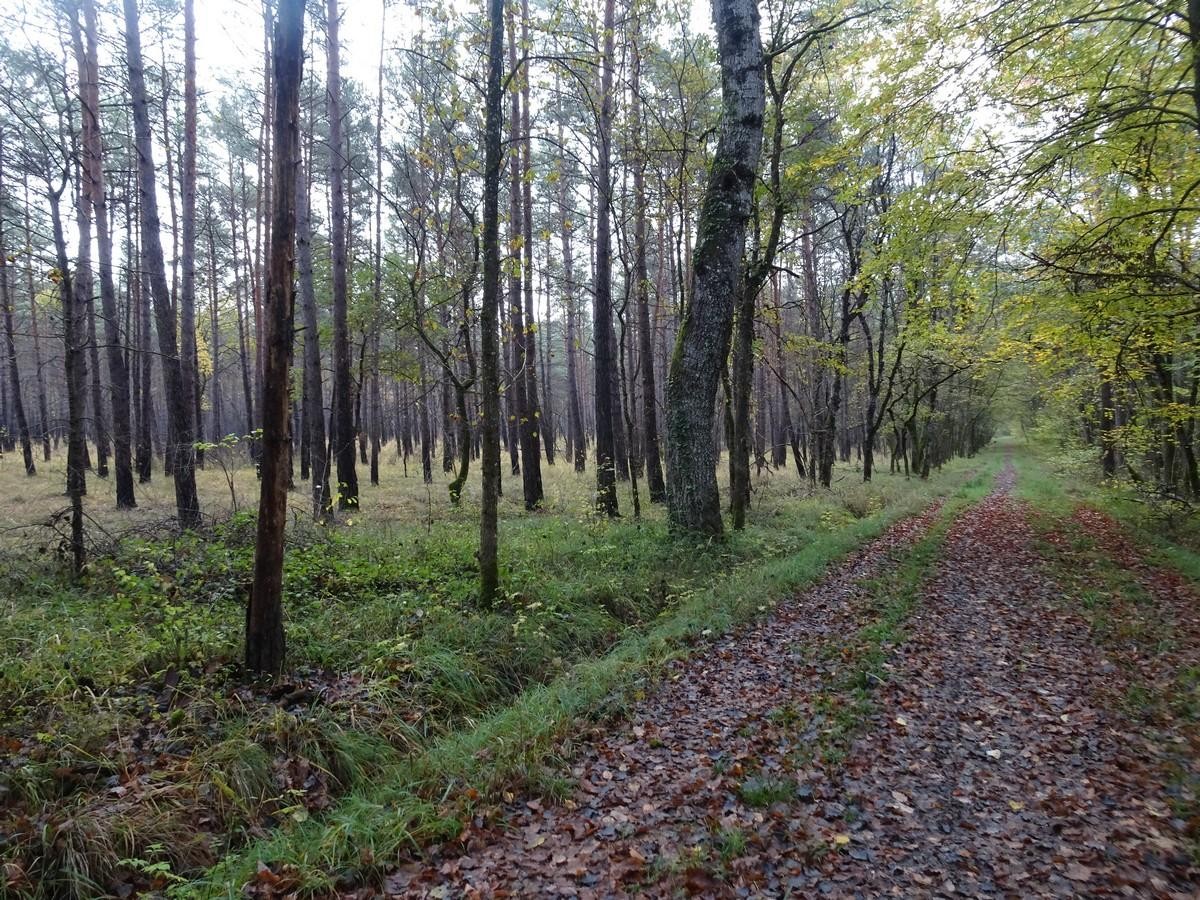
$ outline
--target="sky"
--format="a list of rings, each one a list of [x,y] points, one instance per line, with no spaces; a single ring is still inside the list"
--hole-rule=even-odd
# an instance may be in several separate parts
[[[197,30],[197,77],[203,87],[212,87],[219,79],[261,82],[263,55],[263,13],[261,0],[194,0]],[[374,84],[377,78],[380,42],[381,0],[341,0],[341,33],[343,77]],[[39,26],[48,19],[57,17],[54,0],[0,0],[0,29],[12,41],[46,39]],[[417,27],[418,20],[411,6],[402,1],[389,0],[387,18],[387,38],[390,45]],[[120,34],[114,33],[114,19],[120,15],[120,4],[97,0],[101,11],[101,28],[107,40],[120,40]],[[151,20],[151,3],[141,0],[144,28]],[[148,56],[158,56],[158,47],[147,45],[144,49]],[[173,30],[182,37],[182,16],[181,12]]]
[[[241,72],[258,83],[262,78],[263,24],[261,0],[196,0],[198,77],[202,83],[211,83],[219,73]],[[340,0],[342,18],[340,36],[342,48],[342,76],[372,86],[377,82],[382,16],[382,0]],[[396,47],[420,28],[420,20],[411,5],[403,0],[389,0],[386,21],[386,39],[389,47]],[[695,32],[712,30],[710,0],[691,0],[690,29]],[[452,5],[466,10],[474,6],[482,8],[482,1],[448,0]],[[0,0],[1,9],[16,0]]]
[[[264,29],[262,0],[194,0],[197,35],[197,80],[203,106],[213,110],[226,85],[246,85],[261,91],[263,83],[263,49]],[[382,30],[384,0],[340,0],[341,14],[340,42],[343,80],[354,79],[373,94],[378,78],[381,38],[385,39],[390,58],[421,28],[421,20],[409,0],[387,0],[386,30]],[[16,45],[36,44],[56,54],[61,52],[56,26],[62,23],[56,0],[0,0],[0,36]],[[100,10],[101,66],[111,65],[118,53],[124,52],[120,0],[96,0]],[[143,37],[143,50],[149,61],[158,62],[164,48],[151,35],[157,35],[156,0],[139,0]],[[711,0],[690,0],[689,28],[694,32],[711,31]],[[168,36],[167,55],[178,64],[182,54],[182,10],[165,23]],[[442,0],[465,13],[482,7],[483,0]],[[324,53],[318,48],[315,64],[324,68]],[[600,0],[590,0],[599,15]],[[74,71],[74,60],[68,62],[68,71]],[[322,35],[311,35],[319,44]]]
[[[263,0],[194,0],[197,29],[197,78],[202,91],[218,91],[220,81],[261,84],[263,75]],[[372,86],[377,82],[383,0],[340,0],[341,16],[342,76]],[[47,39],[40,33],[39,24],[57,16],[54,0],[0,0],[0,29],[6,38],[19,42],[23,32],[29,41]],[[402,44],[420,28],[420,18],[407,0],[387,0],[386,39],[390,49]],[[710,0],[691,0],[690,28],[693,32],[712,31]],[[113,18],[119,15],[120,4],[98,0],[101,11],[101,26],[106,41],[120,40]],[[448,0],[453,6],[466,10],[482,4],[482,0]],[[150,20],[152,3],[141,0],[144,23]],[[182,13],[172,29],[181,40]],[[158,56],[159,48],[146,45],[145,52],[150,56]]]
[[[262,81],[263,37],[262,3],[251,0],[195,0],[197,27],[197,77],[202,84],[213,84],[218,76],[224,77],[239,73],[257,83]],[[341,0],[342,75],[370,85],[377,82],[380,41],[381,0]],[[396,39],[417,27],[417,17],[406,3],[390,3],[387,17],[388,43],[394,45]]]

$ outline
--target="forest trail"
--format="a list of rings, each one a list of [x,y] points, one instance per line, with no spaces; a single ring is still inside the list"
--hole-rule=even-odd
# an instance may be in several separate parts
[[[1011,463],[1001,472],[990,495],[958,515],[940,535],[938,507],[895,526],[822,582],[758,623],[671,667],[661,687],[634,705],[626,718],[590,735],[572,763],[573,790],[562,804],[513,797],[502,826],[480,823],[459,843],[390,873],[385,893],[410,897],[819,896],[1195,897],[1200,884],[1171,802],[1162,737],[1153,740],[1113,708],[1123,674],[1097,646],[1087,621],[1068,607],[1038,554],[1025,507],[1010,496],[1015,476]],[[904,589],[893,577],[916,547],[940,540],[938,561],[920,582],[898,646],[883,642],[876,660],[886,677],[853,680],[862,640],[881,628],[880,607]]]

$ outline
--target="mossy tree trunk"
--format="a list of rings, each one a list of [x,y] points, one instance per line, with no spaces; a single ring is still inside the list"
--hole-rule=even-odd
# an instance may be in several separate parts
[[[667,381],[666,402],[667,489],[669,521],[674,530],[719,536],[723,529],[716,476],[717,450],[712,431],[718,383],[729,352],[735,300],[739,293],[746,228],[762,145],[765,96],[762,46],[759,34],[759,12],[755,0],[714,0],[714,14],[721,62],[723,107],[720,134],[699,216],[690,297],[680,327]]]

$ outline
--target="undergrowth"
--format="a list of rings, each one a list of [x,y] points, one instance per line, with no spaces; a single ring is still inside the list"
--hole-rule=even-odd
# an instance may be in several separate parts
[[[521,783],[538,787],[544,778],[546,760],[581,723],[617,714],[627,701],[640,697],[657,669],[698,642],[755,616],[819,577],[828,564],[881,532],[900,517],[917,512],[931,497],[958,490],[964,498],[987,493],[998,461],[994,458],[957,467],[955,475],[929,492],[920,492],[798,548],[797,552],[766,561],[719,582],[659,617],[651,627],[632,631],[605,656],[579,664],[549,684],[526,691],[511,706],[486,719],[472,730],[455,733],[401,764],[365,791],[352,793],[329,817],[280,833],[221,864],[198,886],[203,896],[236,897],[236,887],[253,878],[260,861],[271,861],[273,871],[291,888],[316,893],[336,887],[340,877],[353,884],[399,856],[427,842],[457,836],[474,809]]]
[[[818,491],[779,472],[761,489],[747,530],[703,547],[669,538],[659,510],[641,521],[596,519],[587,508],[588,480],[563,471],[550,475],[548,509],[532,516],[509,512],[502,523],[505,601],[487,610],[475,602],[475,516],[449,510],[403,527],[385,518],[388,509],[418,500],[386,501],[331,530],[293,522],[284,573],[290,673],[278,683],[249,681],[238,664],[245,594],[252,566],[253,517],[241,512],[199,536],[132,537],[92,564],[82,581],[70,581],[52,559],[33,557],[4,576],[6,630],[0,638],[0,741],[7,757],[0,767],[0,828],[10,836],[2,848],[9,892],[31,896],[89,896],[118,887],[236,895],[264,858],[308,889],[328,886],[341,870],[370,868],[424,841],[455,834],[471,805],[515,784],[547,782],[546,756],[578,719],[611,713],[665,660],[708,632],[723,630],[818,575],[827,563],[958,484],[975,462],[961,462],[929,483],[882,476],[862,487],[849,472],[833,491]],[[219,860],[225,861],[198,885],[182,884]]]

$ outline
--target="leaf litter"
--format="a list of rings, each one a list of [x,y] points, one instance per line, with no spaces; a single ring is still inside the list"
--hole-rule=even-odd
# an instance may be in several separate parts
[[[582,739],[569,771],[573,788],[560,803],[512,795],[495,816],[478,815],[455,842],[429,848],[421,858],[389,869],[376,885],[344,891],[342,896],[465,897],[955,897],[1196,897],[1200,884],[1183,821],[1173,813],[1164,749],[1108,703],[1115,679],[1124,677],[1094,645],[1087,621],[1062,600],[1037,551],[1026,508],[1010,496],[1016,474],[1008,465],[991,493],[949,524],[939,560],[924,582],[903,643],[888,649],[884,679],[874,683],[844,752],[812,752],[851,701],[843,684],[846,641],[872,611],[872,581],[895,565],[937,524],[938,507],[896,525],[826,578],[761,621],[717,640],[708,652],[673,663],[659,688],[635,704],[625,720],[606,723]]]

